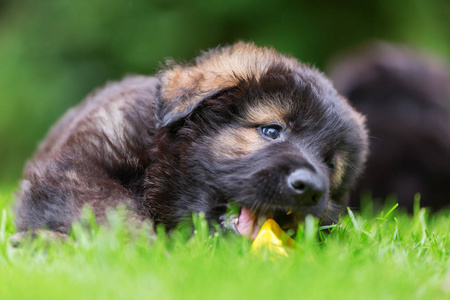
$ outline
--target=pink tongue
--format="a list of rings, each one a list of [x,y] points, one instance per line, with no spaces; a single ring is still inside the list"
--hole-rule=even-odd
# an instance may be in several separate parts
[[[240,234],[246,237],[251,240],[255,239],[259,231],[258,223],[254,216],[251,212],[251,211],[245,208],[242,208],[238,219],[238,223],[236,227],[236,228]]]

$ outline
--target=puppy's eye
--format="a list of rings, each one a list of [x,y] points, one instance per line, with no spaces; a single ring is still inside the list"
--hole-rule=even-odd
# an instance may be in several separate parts
[[[282,127],[278,125],[267,125],[269,126],[265,126],[261,127],[261,133],[265,136],[272,139],[277,139],[280,135],[282,131]]]
[[[336,167],[335,161],[331,161],[327,163],[328,168],[332,171],[334,171]]]

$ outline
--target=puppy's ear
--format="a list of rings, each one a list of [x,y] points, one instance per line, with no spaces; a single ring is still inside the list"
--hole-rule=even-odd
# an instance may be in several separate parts
[[[168,70],[164,71],[160,74],[161,83],[158,107],[158,120],[157,127],[159,128],[167,126],[187,116],[204,100],[213,96],[223,90],[236,85],[236,79],[231,76],[226,76],[222,73],[200,68],[202,67],[197,65],[191,66],[184,66],[176,65]]]
[[[197,58],[195,64],[186,66],[174,65],[158,75],[161,81],[158,108],[158,127],[164,127],[185,117],[190,113],[204,100],[212,96],[225,89],[235,86],[241,81],[252,79],[259,80],[260,76],[266,73],[269,69],[280,65],[286,68],[294,69],[300,66],[299,62],[292,58],[287,57],[280,54],[271,48],[260,48],[251,43],[239,42],[233,45],[210,50]]]

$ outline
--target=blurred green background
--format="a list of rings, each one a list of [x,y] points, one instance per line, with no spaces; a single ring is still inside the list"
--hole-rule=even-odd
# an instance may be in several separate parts
[[[231,0],[226,1],[208,0],[185,1],[175,0],[0,0],[0,182],[16,183],[26,160],[32,153],[49,128],[67,108],[77,103],[93,89],[104,84],[107,80],[117,80],[130,73],[154,74],[166,58],[188,60],[198,55],[199,51],[240,40],[253,41],[260,45],[271,45],[281,52],[291,54],[304,61],[323,69],[332,56],[341,51],[374,39],[380,39],[409,44],[450,58],[450,0],[411,0],[349,1]]]

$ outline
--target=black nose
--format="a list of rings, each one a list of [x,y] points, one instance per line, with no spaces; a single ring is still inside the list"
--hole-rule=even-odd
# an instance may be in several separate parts
[[[287,179],[288,186],[291,191],[295,196],[298,201],[303,205],[311,206],[317,204],[325,192],[325,184],[323,178],[318,174],[314,171],[309,169],[303,168],[304,169],[299,169],[290,174]]]

